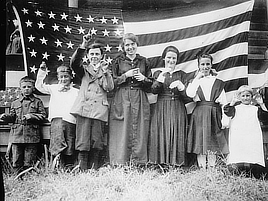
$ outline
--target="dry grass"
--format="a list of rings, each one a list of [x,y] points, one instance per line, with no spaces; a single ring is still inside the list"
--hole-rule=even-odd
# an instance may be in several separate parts
[[[233,200],[239,201],[246,200],[267,200],[268,196],[268,182],[263,179],[256,179],[248,177],[244,175],[233,175],[224,167],[218,167],[214,169],[204,170],[184,170],[177,168],[169,168],[168,171],[157,170],[152,168],[142,169],[131,166],[112,168],[110,166],[101,168],[97,171],[92,170],[86,173],[79,173],[73,174],[60,170],[54,173],[43,170],[38,173],[32,173],[24,176],[23,180],[14,180],[14,176],[5,176],[6,201],[14,200],[19,201],[31,200],[50,201],[85,201],[89,200],[98,201],[163,201],[184,200],[182,201],[192,200],[197,201],[212,200],[219,201],[224,200],[228,201]]]

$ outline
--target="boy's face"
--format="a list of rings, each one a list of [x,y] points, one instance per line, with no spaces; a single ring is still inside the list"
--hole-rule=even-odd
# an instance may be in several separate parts
[[[71,81],[71,75],[70,77],[69,73],[65,72],[59,72],[57,76],[58,78],[59,84],[65,85],[66,86],[70,85]]]
[[[34,90],[34,86],[32,82],[21,82],[20,85],[21,93],[25,96],[30,96],[33,92]]]
[[[210,73],[211,67],[212,69],[212,64],[210,59],[208,58],[201,58],[199,61],[199,71],[203,73],[205,75],[203,76],[208,76]]]
[[[239,97],[242,103],[242,104],[249,105],[251,102],[252,98],[252,94],[250,92],[246,91],[239,94],[241,95]]]
[[[91,49],[89,50],[87,56],[88,54],[89,62],[94,65],[98,64],[101,60],[102,56],[100,48],[93,48],[95,49]]]

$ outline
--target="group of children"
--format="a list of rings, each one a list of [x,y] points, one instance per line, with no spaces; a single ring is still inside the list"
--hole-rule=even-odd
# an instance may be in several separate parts
[[[115,88],[112,75],[108,68],[108,64],[103,57],[104,53],[101,44],[95,43],[91,44],[86,34],[82,43],[73,55],[71,62],[71,67],[61,66],[57,68],[58,83],[49,85],[44,82],[47,72],[46,63],[42,63],[38,72],[36,82],[27,76],[20,80],[21,96],[11,104],[10,114],[2,114],[0,118],[6,122],[12,123],[10,137],[12,144],[13,167],[17,170],[31,166],[36,160],[37,147],[40,140],[40,125],[45,120],[46,114],[42,101],[33,95],[35,87],[44,94],[50,94],[49,111],[48,118],[51,124],[50,154],[55,157],[60,154],[64,166],[73,165],[77,160],[81,169],[98,168],[99,154],[104,145],[104,127],[108,120],[108,109],[107,93]],[[223,82],[215,77],[215,73],[212,69],[212,57],[206,54],[199,57],[198,62],[199,70],[192,82],[182,89],[186,91],[187,96],[193,99],[197,104],[192,114],[186,141],[186,152],[197,154],[197,162],[200,167],[215,166],[217,154],[228,153],[227,164],[252,163],[265,166],[262,139],[262,133],[258,117],[260,113],[267,113],[267,109],[260,95],[255,100],[260,107],[251,104],[254,96],[253,90],[248,86],[240,86],[233,100],[227,105]],[[228,152],[227,140],[221,136],[222,126],[221,122],[223,113],[230,117],[229,146]],[[79,90],[72,86],[72,68],[77,77],[81,78],[81,86]],[[86,52],[90,64],[83,64],[82,59]],[[75,149],[78,153],[77,158]]]

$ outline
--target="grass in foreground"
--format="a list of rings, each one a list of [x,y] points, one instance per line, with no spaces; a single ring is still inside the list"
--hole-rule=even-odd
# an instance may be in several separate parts
[[[71,174],[60,170],[55,173],[42,170],[39,174],[34,172],[24,176],[23,180],[14,180],[14,177],[5,175],[5,180],[6,200],[9,201],[24,201],[28,200],[53,201],[109,201],[176,201],[180,200],[187,201],[192,201],[216,200],[214,201],[231,200],[239,201],[246,200],[267,200],[268,196],[268,182],[263,179],[256,179],[248,177],[244,175],[233,175],[224,167],[218,167],[213,169],[203,170],[185,170],[177,168],[171,168],[167,171],[161,171],[150,168],[141,170],[132,166],[128,166],[113,168],[108,166],[101,168],[97,171],[91,170],[86,173],[81,173]]]

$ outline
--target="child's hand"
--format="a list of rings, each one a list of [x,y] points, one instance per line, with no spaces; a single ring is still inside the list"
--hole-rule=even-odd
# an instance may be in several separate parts
[[[81,47],[86,49],[86,47],[87,49],[92,38],[91,30],[89,28],[89,30],[88,34],[87,34],[83,36],[83,40],[81,46]]]
[[[46,63],[43,61],[40,65],[40,69],[44,71],[48,70],[47,69]]]
[[[108,66],[109,66],[107,61],[106,60],[106,53],[103,58],[100,62],[100,63],[103,73],[107,73],[108,71]]]
[[[169,87],[170,88],[172,89],[177,87],[179,91],[183,91],[185,88],[184,84],[179,80],[175,80],[177,81],[172,82]]]
[[[138,81],[143,81],[145,78],[145,76],[141,73],[139,69],[136,69],[134,72],[134,78]]]
[[[256,95],[255,95],[254,99],[256,100],[257,104],[261,105],[264,104],[262,97],[258,94]]]
[[[198,79],[200,79],[204,77],[204,73],[200,71],[199,71],[196,77]]]
[[[236,105],[234,104],[240,101],[240,100],[237,94],[238,93],[234,93],[234,95],[230,104],[230,106]]]

